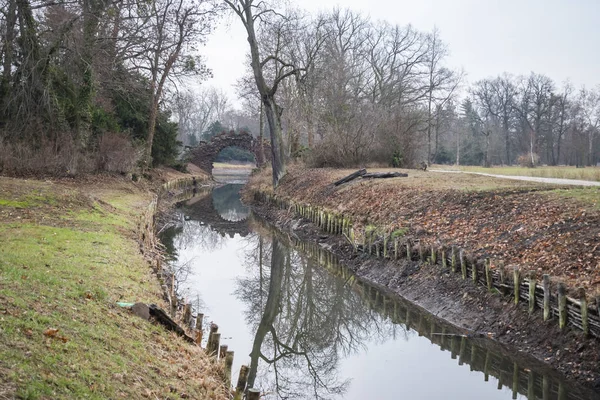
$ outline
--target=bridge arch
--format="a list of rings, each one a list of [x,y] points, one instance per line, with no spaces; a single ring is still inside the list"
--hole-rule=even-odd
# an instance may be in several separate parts
[[[255,159],[259,165],[271,161],[271,152],[270,145],[267,141],[263,140],[264,160],[261,156],[260,145],[260,139],[254,137],[248,133],[244,132],[238,133],[230,132],[228,133],[222,133],[213,137],[209,142],[201,141],[198,146],[191,150],[191,162],[209,174],[211,174],[213,163],[221,151],[226,148],[234,146],[248,151],[254,154]]]

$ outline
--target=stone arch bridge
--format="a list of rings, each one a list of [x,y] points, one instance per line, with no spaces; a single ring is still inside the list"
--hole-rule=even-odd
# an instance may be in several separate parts
[[[240,133],[228,132],[230,133],[222,133],[213,137],[209,142],[201,141],[198,146],[191,150],[191,162],[209,174],[211,174],[213,163],[220,152],[227,147],[235,146],[253,153],[256,161],[259,165],[271,161],[271,150],[270,143],[263,139],[264,159],[261,157],[260,146],[260,139],[254,137],[248,133],[244,132]]]

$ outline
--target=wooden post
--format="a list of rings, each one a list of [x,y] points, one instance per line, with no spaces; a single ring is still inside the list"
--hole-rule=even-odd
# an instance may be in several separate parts
[[[236,390],[234,398],[236,400],[241,400],[245,391],[246,386],[249,372],[249,367],[245,365],[241,365],[240,371],[237,384],[236,386]]]
[[[512,390],[512,399],[516,400],[518,396],[519,372],[518,365],[515,361],[513,364],[513,369]]]
[[[454,246],[452,246],[451,257],[451,269],[454,274],[456,271],[456,247]]]
[[[584,288],[579,288],[578,291],[578,296],[580,300],[580,305],[582,321],[582,327],[583,331],[586,336],[589,334],[588,305],[585,290]]]
[[[442,248],[441,251],[442,265],[445,270],[447,267],[446,251],[445,248]]]
[[[250,388],[247,393],[246,399],[249,400],[259,400],[260,396],[260,389]]]
[[[531,314],[534,312],[536,304],[535,303],[535,293],[536,283],[537,283],[534,271],[529,271],[528,275],[529,277],[529,313]]]
[[[517,304],[519,303],[520,287],[520,279],[521,281],[520,273],[519,269],[516,267],[514,267],[513,272],[514,296],[514,303]]]
[[[543,375],[542,380],[542,400],[550,400],[550,381],[547,375]]]
[[[387,258],[387,253],[388,235],[384,233],[383,242],[383,258]]]
[[[353,253],[356,254],[357,252],[357,246],[355,242],[355,236],[353,227],[350,227],[349,230],[349,237],[353,247]]]
[[[462,278],[463,280],[467,278],[467,270],[466,259],[464,253],[465,252],[461,249],[459,253],[459,255],[461,267]]]
[[[379,258],[380,256],[380,252],[379,243],[376,243],[375,246],[375,250],[376,258]]]
[[[231,384],[231,380],[232,368],[234,357],[234,351],[227,351],[225,357],[225,370],[227,381],[227,387],[229,388]]]
[[[191,320],[191,311],[192,305],[191,303],[187,303],[184,305],[183,318],[183,322],[184,326],[189,327]]]
[[[527,400],[535,400],[535,389],[534,391],[535,384],[534,375],[533,371],[529,370],[528,373],[528,385],[527,396]]]
[[[425,260],[424,249],[421,243],[421,241],[419,241],[418,246],[419,258],[421,262],[424,262]]]
[[[477,261],[472,259],[471,260],[470,262],[471,266],[471,270],[472,280],[474,284],[477,284],[477,277],[478,279],[477,270]]]
[[[226,356],[226,354],[228,350],[228,345],[221,345],[219,348],[219,358],[220,360],[224,360]]]
[[[209,355],[213,355],[212,354],[217,351],[218,345],[213,349],[212,350],[212,346],[214,346],[214,335],[217,334],[218,330],[218,325],[213,323],[210,327],[209,335],[207,343],[206,350]]]
[[[459,355],[458,361],[458,365],[462,365],[464,364],[464,360],[466,348],[466,337],[462,335],[461,339]]]
[[[437,254],[435,249],[433,245],[431,248],[431,262],[434,266],[437,262]]]
[[[198,313],[196,317],[196,336],[195,340],[196,344],[200,345],[202,340],[203,334],[203,324],[204,314],[202,313]]]
[[[211,339],[207,345],[207,352],[209,356],[211,356],[218,357],[218,353],[221,333],[216,332],[211,335]]]
[[[484,365],[484,381],[488,382],[489,380],[489,376],[490,356],[490,352],[488,348],[486,351],[486,353]]]
[[[396,238],[394,242],[394,257],[397,261],[398,257],[398,239]]]
[[[499,266],[500,279],[501,289],[502,294],[505,295],[507,294],[506,279],[506,270],[503,263],[502,262]]]
[[[485,272],[486,284],[488,291],[491,291],[492,289],[492,283],[491,264],[491,260],[487,259],[486,261],[485,259]]]
[[[567,320],[566,297],[566,287],[564,283],[560,282],[557,286],[558,298],[559,325],[560,329],[565,329]]]
[[[412,260],[412,251],[409,240],[406,244],[407,258],[408,260]]]

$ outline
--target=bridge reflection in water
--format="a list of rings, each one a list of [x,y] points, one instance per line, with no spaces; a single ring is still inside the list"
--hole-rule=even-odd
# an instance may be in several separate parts
[[[196,256],[189,270],[189,297],[199,293],[205,297],[200,309],[218,323],[226,344],[236,352],[234,372],[244,363],[250,366],[249,385],[262,389],[265,399],[323,398],[500,399],[582,400],[599,398],[595,393],[564,381],[553,371],[530,357],[517,357],[509,350],[487,339],[462,337],[457,329],[406,301],[359,280],[330,253],[316,243],[296,240],[252,216],[233,194],[240,188],[231,188],[199,194],[183,203],[178,210],[181,223],[172,241],[174,249],[183,257]]]

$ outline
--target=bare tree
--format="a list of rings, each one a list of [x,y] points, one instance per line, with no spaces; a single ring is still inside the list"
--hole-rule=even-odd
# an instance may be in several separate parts
[[[136,51],[145,56],[140,59],[132,59],[134,65],[147,73],[150,83],[150,112],[146,145],[145,163],[148,167],[151,162],[151,154],[159,106],[168,82],[179,77],[192,75],[205,76],[209,73],[201,60],[194,52],[197,45],[203,42],[210,31],[212,21],[216,14],[216,10],[212,3],[207,0],[156,0],[147,4],[140,4],[138,9],[139,17],[136,22],[145,26],[147,38]]]
[[[250,49],[251,65],[256,85],[262,101],[270,132],[272,155],[273,185],[277,186],[280,180],[286,174],[285,147],[283,141],[281,118],[283,110],[277,102],[276,94],[280,84],[287,78],[307,71],[307,66],[297,66],[292,59],[286,58],[285,47],[294,33],[299,32],[306,28],[302,20],[293,15],[283,16],[270,7],[264,2],[256,2],[252,0],[225,0],[225,2],[241,20],[247,32]],[[268,28],[272,35],[269,41],[259,42],[257,34],[261,28],[261,23],[263,29]],[[311,50],[314,55],[318,50],[318,46]]]

